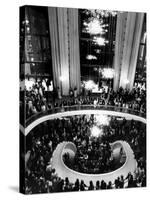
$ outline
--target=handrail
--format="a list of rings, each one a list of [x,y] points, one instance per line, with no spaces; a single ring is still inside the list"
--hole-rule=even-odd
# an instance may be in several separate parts
[[[136,110],[126,108],[122,107],[113,106],[107,105],[98,105],[96,106],[92,104],[88,105],[76,105],[70,106],[58,107],[52,108],[54,109],[47,110],[44,112],[40,112],[32,116],[28,119],[26,121],[25,125],[26,127],[31,123],[37,119],[43,116],[44,116],[56,113],[60,113],[68,111],[82,110],[86,110],[90,109],[95,110],[107,110],[119,112],[127,113],[139,116],[145,118],[146,118],[146,113],[143,113]]]
[[[123,141],[117,141],[113,143],[121,143],[123,146],[126,156],[126,160],[124,164],[119,168],[111,172],[102,174],[87,174],[75,171],[71,169],[67,166],[65,165],[63,160],[62,158],[63,150],[67,142],[63,142],[59,144],[53,153],[52,163],[52,167],[56,169],[56,173],[62,178],[65,179],[65,177],[69,176],[70,179],[69,180],[74,183],[75,182],[77,178],[84,181],[85,184],[89,184],[89,180],[92,180],[95,186],[97,180],[103,180],[107,183],[111,180],[114,188],[114,180],[119,176],[123,175],[125,177],[124,181],[127,182],[126,179],[128,172],[131,172],[133,174],[137,165],[132,149],[130,147],[127,142]],[[126,170],[127,164],[128,166],[129,171]],[[55,156],[55,155],[57,155],[57,160]],[[57,169],[56,165],[59,166]],[[59,153],[59,158],[58,155],[58,151]],[[131,165],[131,161],[132,159],[132,163]]]
[[[120,169],[121,170],[126,164],[128,160],[128,156],[126,148],[125,150],[123,145],[120,141],[116,141],[111,144],[113,146],[116,144],[121,144],[121,145],[123,148],[125,152],[126,157],[126,161],[118,168],[110,172],[102,173],[95,173],[97,174],[88,173],[90,174],[86,173],[80,172],[70,168],[66,165],[63,159],[64,149],[66,149],[66,147],[69,143],[70,144],[76,147],[74,143],[69,141],[68,141],[64,143],[65,145],[64,144],[63,149],[61,153],[61,161],[64,167],[66,168],[71,172],[75,173],[76,175],[80,175],[93,176],[97,177],[98,176],[103,176],[107,174],[108,175],[110,175],[116,172]]]

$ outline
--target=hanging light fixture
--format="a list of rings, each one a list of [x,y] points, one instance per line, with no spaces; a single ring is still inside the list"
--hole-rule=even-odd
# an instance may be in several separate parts
[[[91,137],[96,137],[97,138],[103,135],[103,130],[100,128],[96,126],[94,126],[90,129],[91,133]]]
[[[117,15],[117,11],[106,10],[94,9],[88,9],[90,10],[86,10],[85,14],[86,12],[86,15],[90,15],[94,17],[99,17],[99,16],[103,17],[107,17],[111,16],[115,17]]]
[[[95,123],[99,126],[105,125],[108,126],[110,122],[110,117],[106,115],[100,114],[102,115],[95,115]]]
[[[97,37],[95,36],[93,40],[95,44],[100,45],[98,46],[103,46],[107,43],[109,42],[104,39],[106,38],[101,37]]]
[[[114,76],[114,69],[112,68],[104,68],[102,72],[102,74],[103,78],[107,78],[112,79]]]
[[[86,30],[89,34],[94,35],[98,34],[102,35],[106,32],[104,32],[104,27],[102,25],[102,21],[98,20],[100,19],[95,18],[93,19],[88,23],[84,22],[84,26],[86,26]]]
[[[84,81],[84,82],[85,87],[84,85],[85,89],[90,90],[94,89],[96,86],[96,85],[93,80],[87,80],[89,81]]]
[[[85,57],[89,60],[97,60],[97,57],[92,55],[88,55]]]

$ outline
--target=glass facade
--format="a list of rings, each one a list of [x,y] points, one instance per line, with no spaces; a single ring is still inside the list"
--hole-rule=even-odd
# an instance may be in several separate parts
[[[113,11],[93,10],[86,10],[80,9],[79,12],[80,34],[80,57],[81,73],[81,77],[82,81],[93,80],[96,84],[101,78],[102,80],[106,79],[105,77],[101,76],[101,71],[105,68],[112,68],[113,66],[114,51],[115,45],[116,26],[117,16],[117,12]]]
[[[20,60],[21,74],[25,73],[25,75],[38,76],[48,76],[52,77],[52,71],[51,52],[49,34],[48,16],[47,7],[29,6],[25,6],[20,8]]]

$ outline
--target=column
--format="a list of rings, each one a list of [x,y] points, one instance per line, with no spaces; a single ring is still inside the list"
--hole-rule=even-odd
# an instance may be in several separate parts
[[[57,8],[58,20],[58,31],[59,39],[58,37],[59,45],[59,50],[58,48],[60,55],[60,69],[61,75],[60,73],[59,81],[61,81],[62,93],[62,95],[68,95],[69,93],[70,84],[69,81],[69,54],[68,49],[69,51],[68,42],[68,23],[67,8]]]
[[[135,74],[137,62],[137,59],[139,47],[143,23],[144,13],[141,13],[129,12],[127,13],[119,13],[117,19],[116,41],[115,51],[114,66],[115,73],[114,80],[114,86],[113,86],[115,91],[120,87],[125,88],[129,88],[127,89],[132,90]]]
[[[80,93],[81,78],[80,71],[80,59],[79,42],[79,31],[78,14],[78,9],[69,8],[68,10],[68,14],[69,32],[69,52],[70,70],[70,86],[73,90],[76,86],[77,90],[77,93]]]
[[[69,90],[70,88],[74,89],[76,86],[78,94],[80,90],[80,72],[79,41],[79,37],[78,16],[78,9],[64,8],[48,8],[49,23],[50,31],[51,46],[52,54],[52,63],[54,82],[54,87],[59,87],[62,95],[67,95],[69,94]]]
[[[126,23],[127,17],[127,12],[123,13],[121,13],[119,12],[117,16],[117,23],[116,34],[115,45],[115,49],[114,66],[114,70],[115,72],[114,77],[114,81],[113,88],[115,92],[118,89],[120,80],[121,67],[123,52],[123,48],[125,36]]]
[[[128,78],[129,82],[128,87],[129,90],[132,90],[134,82],[136,69],[137,64],[138,54],[140,42],[142,31],[143,21],[144,17],[144,13],[138,13],[136,14],[137,16],[135,24],[135,29],[132,48],[132,53],[131,55],[129,69],[128,74]]]
[[[124,46],[123,50],[123,54],[121,68],[120,80],[120,84],[119,86],[125,89],[127,86],[129,81],[128,78],[128,73],[130,65],[130,59],[132,52],[132,45],[134,37],[135,25],[136,17],[136,13],[128,13],[127,16],[126,28],[125,35]]]
[[[52,61],[53,77],[54,87],[57,88],[57,87],[61,88],[61,83],[59,78],[61,75],[61,70],[60,72],[61,68],[60,65],[61,61],[60,61],[59,44],[59,39],[58,41],[59,37],[58,32],[57,13],[57,9],[55,8],[49,7],[48,9],[49,25],[50,34],[51,46]]]

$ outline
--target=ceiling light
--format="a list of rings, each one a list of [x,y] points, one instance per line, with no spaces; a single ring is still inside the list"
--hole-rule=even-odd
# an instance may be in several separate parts
[[[90,81],[84,81],[84,85],[85,89],[90,90],[94,89],[96,85],[93,80],[88,80]]]
[[[66,77],[62,76],[59,77],[60,81],[62,81],[62,82],[66,80]]]
[[[87,24],[85,22],[84,25],[86,24],[86,27],[87,25],[86,29],[88,33],[92,35],[101,34],[101,35],[104,34],[104,30],[99,19],[95,18],[93,20],[88,23]]]
[[[104,46],[106,42],[105,39],[106,38],[98,37],[94,37],[94,41],[97,45],[102,46]]]
[[[103,135],[103,133],[102,129],[98,128],[100,127],[94,126],[90,129],[91,131],[91,137],[99,137]]]
[[[110,78],[110,79],[114,77],[114,69],[110,68],[104,68],[102,72],[103,77],[106,78]]]
[[[97,60],[97,57],[92,55],[87,55],[86,59],[87,58],[89,60]]]
[[[95,123],[99,126],[103,125],[107,125],[108,126],[110,122],[110,117],[109,117],[106,115],[95,115]]]

